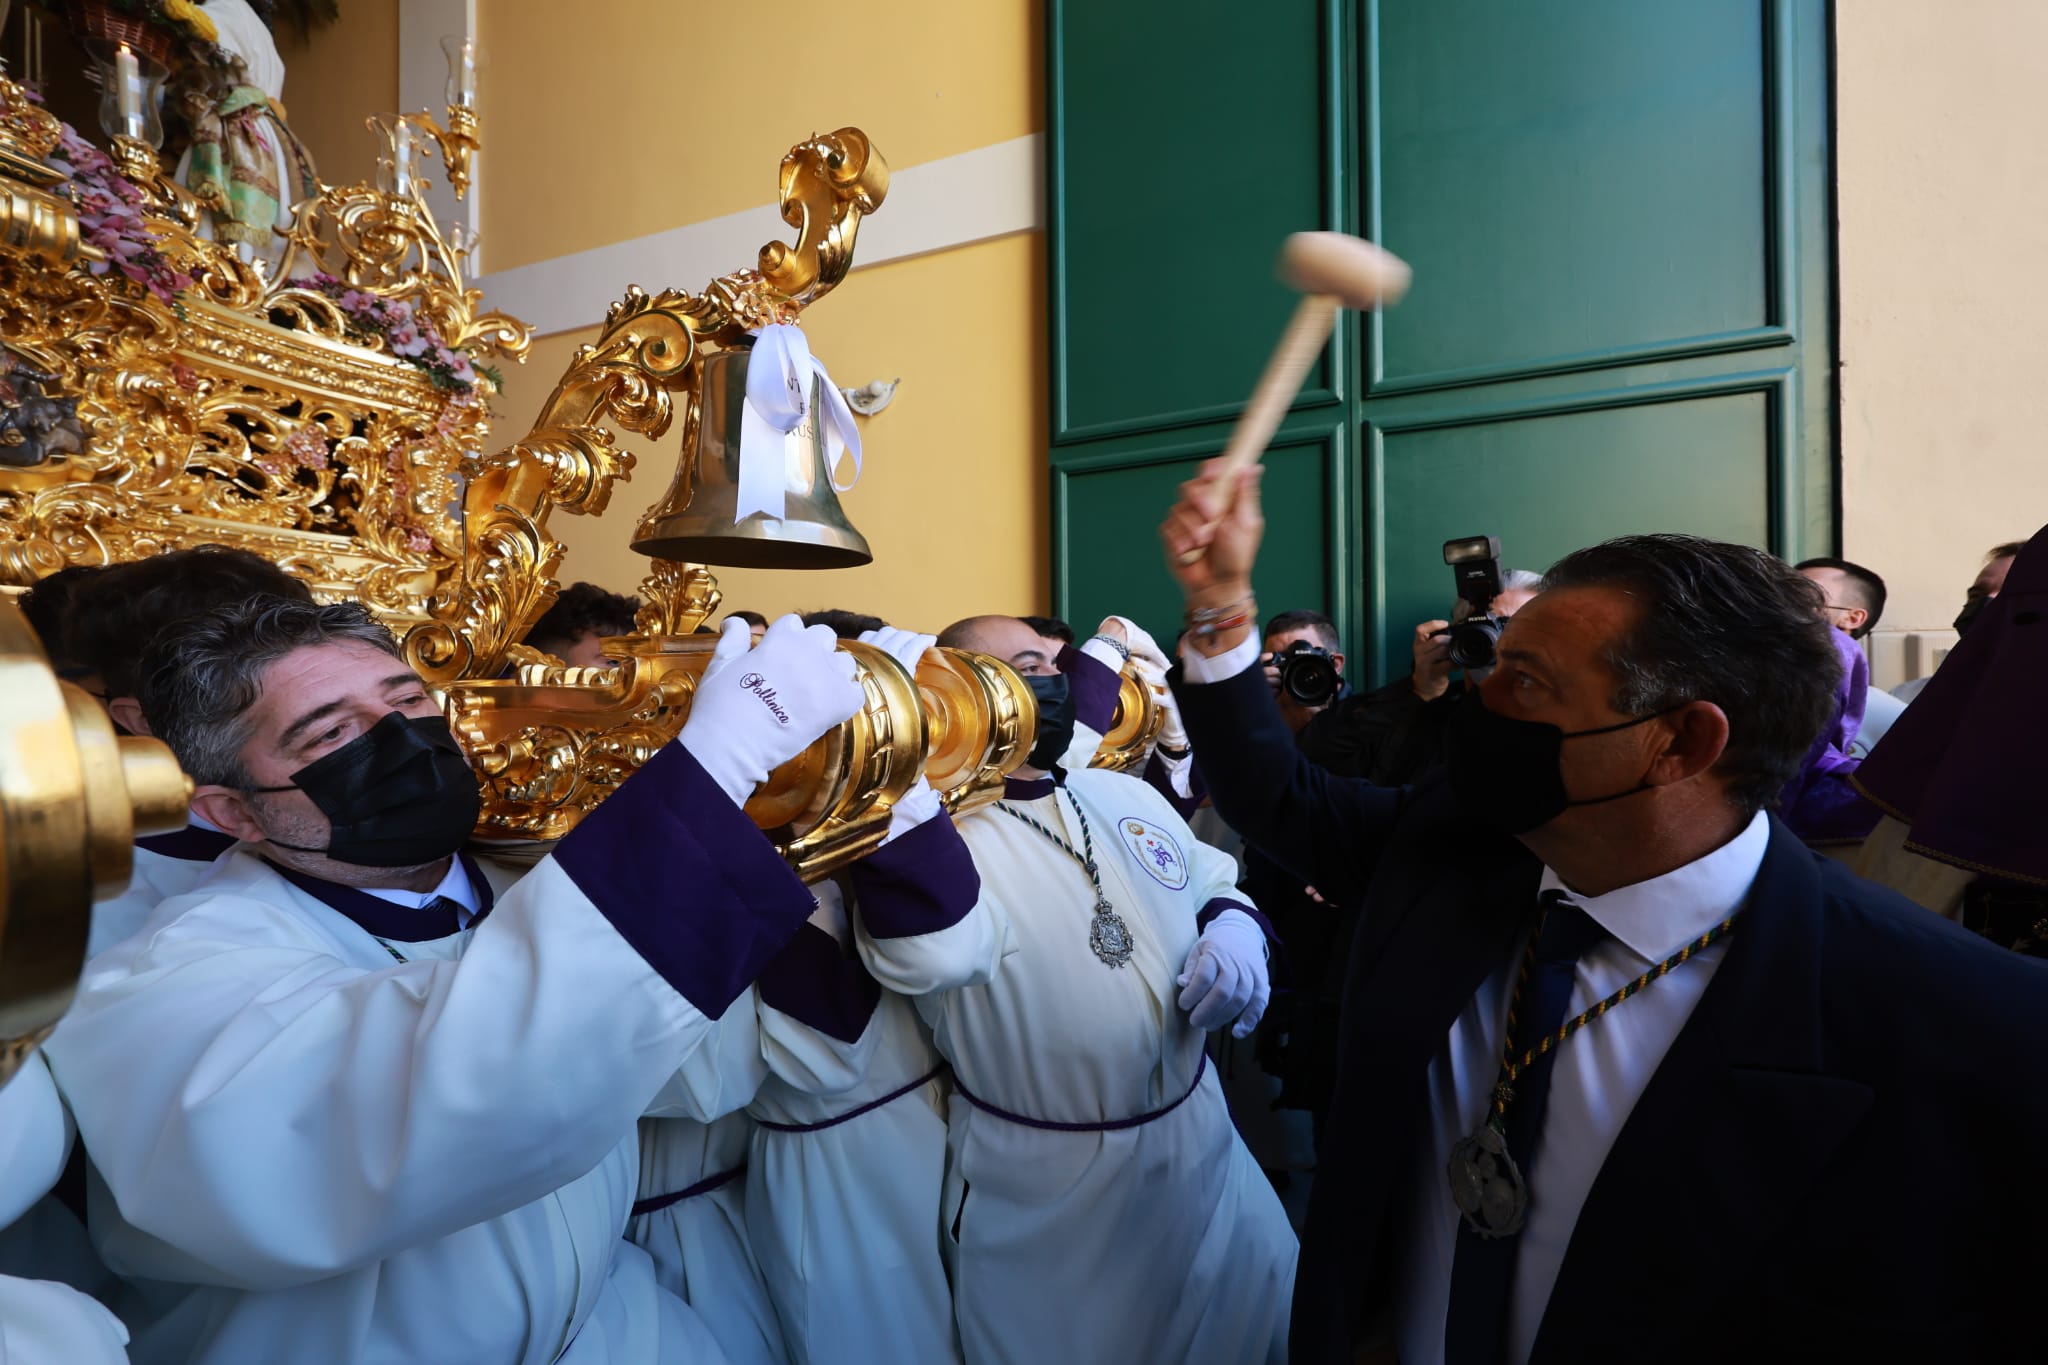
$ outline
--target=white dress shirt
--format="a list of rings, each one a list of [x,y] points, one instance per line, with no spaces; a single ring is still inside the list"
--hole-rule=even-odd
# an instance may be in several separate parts
[[[1584,1200],[1636,1102],[1694,1010],[1725,953],[1725,942],[1718,942],[1571,1037],[1557,1050],[1534,1168],[1528,1174],[1532,1202],[1519,1240],[1507,1334],[1507,1360],[1527,1360]],[[1451,1148],[1482,1124],[1499,1069],[1509,998],[1524,944],[1519,942],[1462,1010],[1428,1069],[1431,1139],[1409,1176],[1406,1244],[1395,1298],[1398,1353],[1403,1365],[1441,1365],[1459,1218],[1446,1175]],[[1769,839],[1769,819],[1759,812],[1735,838],[1702,858],[1658,877],[1598,896],[1578,896],[1546,867],[1538,890],[1560,889],[1609,935],[1578,962],[1567,1018],[1592,1006],[1740,909],[1759,871]],[[1219,682],[1257,663],[1260,641],[1250,636],[1243,645],[1211,658],[1184,650],[1183,669],[1190,683]]]
[[[450,858],[450,867],[442,880],[433,890],[422,892],[408,890],[368,887],[360,888],[368,894],[409,909],[424,909],[442,896],[458,905],[457,920],[459,928],[468,929],[482,908],[460,856]]]

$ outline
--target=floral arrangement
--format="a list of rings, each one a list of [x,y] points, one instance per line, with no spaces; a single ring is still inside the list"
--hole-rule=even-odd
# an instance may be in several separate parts
[[[502,388],[502,376],[490,366],[478,366],[467,352],[447,345],[431,321],[419,315],[409,302],[391,299],[355,287],[325,272],[310,276],[302,283],[337,302],[353,331],[365,339],[381,339],[393,355],[423,370],[438,388],[465,392],[474,389],[480,374]]]
[[[66,177],[58,189],[72,200],[79,213],[82,239],[105,252],[105,259],[88,263],[91,274],[104,275],[115,271],[144,287],[151,295],[177,310],[179,294],[194,282],[165,255],[141,213],[144,197],[140,189],[118,172],[107,155],[80,136],[69,124],[62,124],[58,150],[48,163]]]

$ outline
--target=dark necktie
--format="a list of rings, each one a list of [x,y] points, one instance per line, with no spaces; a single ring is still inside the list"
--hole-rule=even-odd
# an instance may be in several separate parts
[[[1446,1329],[1445,1365],[1498,1365],[1502,1358],[1519,1237],[1483,1238],[1459,1219]],[[1522,987],[1514,1040],[1516,1055],[1562,1025],[1568,1010],[1577,960],[1604,938],[1604,930],[1581,909],[1567,901],[1561,890],[1543,892],[1544,916],[1527,982]],[[1520,1073],[1505,1117],[1508,1152],[1531,1187],[1531,1207],[1543,1196],[1533,1185],[1533,1172],[1556,1049]]]
[[[459,931],[463,925],[464,917],[470,913],[462,903],[450,897],[437,895],[422,908],[422,914],[445,925],[445,932],[442,936],[451,935]],[[484,916],[480,913],[474,917],[479,920]]]

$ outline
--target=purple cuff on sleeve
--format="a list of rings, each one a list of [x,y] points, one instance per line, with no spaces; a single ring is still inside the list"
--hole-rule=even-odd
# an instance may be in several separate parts
[[[1207,903],[1196,917],[1198,933],[1207,929],[1212,922],[1226,910],[1235,909],[1251,918],[1265,937],[1268,947],[1268,968],[1270,985],[1277,991],[1291,984],[1291,967],[1284,944],[1273,925],[1264,913],[1248,903],[1227,897],[1217,897]]]
[[[877,939],[902,938],[942,931],[960,922],[980,899],[980,878],[967,846],[950,818],[943,814],[926,821],[853,864],[849,870],[855,908],[868,934]]]
[[[1192,796],[1183,796],[1174,787],[1171,774],[1165,761],[1155,750],[1149,758],[1142,779],[1164,798],[1184,821],[1190,819],[1201,807],[1207,796],[1200,778],[1199,769],[1191,769],[1189,774]]]
[[[859,1041],[879,1001],[882,988],[854,955],[823,929],[807,922],[792,940],[768,963],[757,984],[762,1003],[848,1045]]]
[[[1120,674],[1102,662],[1068,644],[1061,649],[1055,660],[1057,669],[1068,678],[1074,703],[1076,724],[1099,734],[1108,733],[1115,715],[1121,684]]]
[[[552,855],[560,867],[646,962],[705,1016],[718,1019],[808,918],[816,902],[772,845],[680,744],[671,742],[571,831]]]

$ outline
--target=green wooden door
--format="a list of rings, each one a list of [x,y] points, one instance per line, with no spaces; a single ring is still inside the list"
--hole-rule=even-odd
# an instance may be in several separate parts
[[[1406,0],[1167,5],[1156,0],[1050,3],[1054,562],[1057,606],[1083,622],[1120,604],[1170,632],[1178,606],[1150,531],[1191,464],[1219,450],[1290,304],[1270,270],[1281,237],[1304,226],[1363,231],[1415,265],[1416,286],[1396,311],[1345,323],[1269,456],[1269,543],[1259,586],[1262,606],[1329,609],[1373,680],[1403,668],[1411,624],[1446,610],[1451,582],[1438,548],[1452,536],[1499,534],[1510,566],[1540,569],[1570,548],[1631,531],[1689,530],[1796,554],[1833,543],[1826,9],[1820,1]]]

